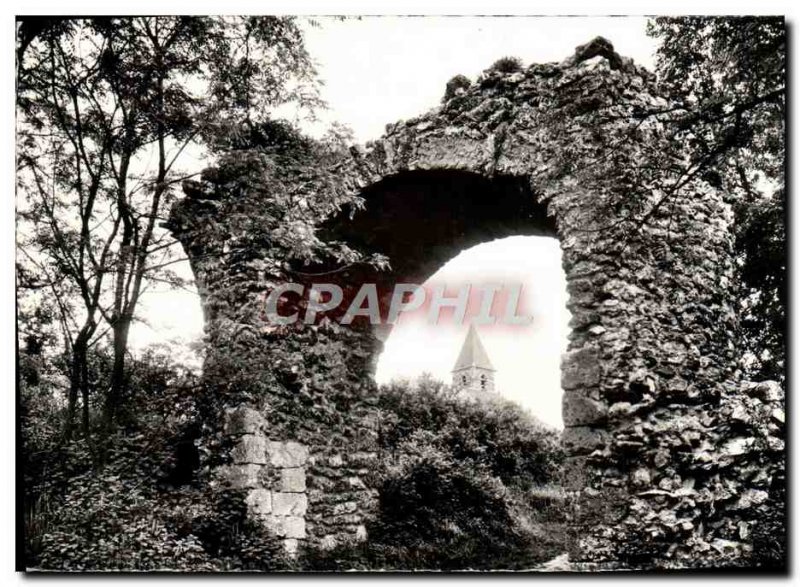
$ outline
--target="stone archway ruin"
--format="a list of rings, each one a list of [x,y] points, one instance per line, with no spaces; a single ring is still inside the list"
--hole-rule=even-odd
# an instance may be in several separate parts
[[[638,566],[695,566],[733,563],[747,552],[749,533],[768,480],[759,477],[757,464],[778,442],[753,424],[780,395],[773,384],[748,384],[737,379],[736,320],[730,284],[733,272],[730,208],[721,194],[706,186],[678,193],[663,207],[656,191],[632,204],[618,198],[629,186],[628,169],[659,150],[660,118],[642,114],[666,108],[651,73],[616,54],[608,42],[597,38],[561,64],[536,64],[518,72],[488,71],[473,85],[453,84],[441,106],[417,118],[389,125],[383,138],[326,164],[326,180],[312,173],[285,181],[292,194],[323,190],[334,203],[340,194],[363,196],[366,210],[332,220],[326,229],[381,249],[413,231],[418,246],[387,250],[396,272],[374,278],[424,277],[458,250],[490,238],[515,234],[556,234],[560,240],[573,320],[569,350],[562,362],[564,445],[569,454],[564,484],[578,496],[572,515],[571,561]],[[357,328],[302,329],[264,332],[259,323],[264,292],[278,284],[257,252],[260,245],[248,240],[249,255],[226,255],[238,241],[253,235],[232,220],[238,217],[257,218],[264,208],[216,188],[214,177],[185,185],[187,197],[176,205],[169,225],[190,255],[203,303],[210,346],[204,376],[226,391],[217,465],[231,484],[247,490],[249,509],[285,539],[290,550],[304,540],[325,546],[345,538],[365,539],[364,523],[376,501],[368,477],[376,455],[374,415],[369,401],[372,367],[382,344],[371,331]],[[614,140],[638,136],[644,152]],[[632,206],[648,215],[647,224],[633,222]],[[427,214],[437,221],[437,231],[424,221]],[[445,201],[436,185],[449,184]],[[440,222],[452,212],[446,230]]]

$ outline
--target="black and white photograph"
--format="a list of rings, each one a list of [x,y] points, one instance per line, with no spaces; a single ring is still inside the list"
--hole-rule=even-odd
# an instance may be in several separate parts
[[[5,530],[19,577],[89,574],[523,573],[537,577],[725,573],[786,576],[790,569],[788,501],[788,282],[787,71],[791,20],[782,14],[683,14],[591,15],[494,14],[490,2],[473,14],[339,14],[336,4],[314,14],[257,4],[238,15],[225,5],[168,7],[166,14],[137,14],[125,3],[103,8],[120,14],[40,13],[19,4],[4,25],[14,40],[6,45],[9,145],[7,291],[9,400],[7,486],[17,488]]]

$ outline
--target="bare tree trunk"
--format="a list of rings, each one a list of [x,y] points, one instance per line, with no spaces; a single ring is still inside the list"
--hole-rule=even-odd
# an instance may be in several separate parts
[[[64,437],[67,441],[71,440],[73,432],[73,427],[77,403],[78,393],[80,382],[80,369],[77,363],[77,355],[73,352],[70,368],[70,386],[68,394],[68,402],[66,415],[64,425]]]
[[[158,171],[155,178],[153,194],[150,204],[150,212],[140,237],[138,220],[134,218],[125,195],[127,170],[130,156],[125,157],[119,174],[120,180],[118,188],[118,207],[123,223],[123,233],[120,250],[121,251],[115,293],[115,318],[112,325],[113,329],[114,362],[110,389],[106,404],[105,422],[108,429],[113,425],[124,394],[127,381],[125,362],[128,345],[130,327],[141,292],[142,283],[146,270],[146,261],[163,195],[166,189],[167,168],[165,139],[166,135],[163,119],[159,116],[157,124]],[[164,114],[164,79],[160,75],[157,81],[157,97],[158,111]],[[157,38],[147,26],[148,33],[156,51],[156,60],[160,69],[163,65],[161,50]]]
[[[74,425],[77,408],[78,394],[82,391],[84,383],[84,375],[87,371],[86,365],[87,361],[87,343],[90,336],[90,331],[84,326],[79,333],[73,346],[70,368],[70,386],[69,390],[67,412],[64,427],[64,436],[66,440],[71,440],[74,430]]]
[[[89,385],[88,366],[88,355],[85,354],[81,367],[81,384],[82,406],[82,423],[84,438],[88,441],[90,437]]]
[[[127,387],[127,375],[125,361],[128,345],[131,316],[123,313],[115,322],[113,328],[113,336],[114,358],[109,395],[106,402],[106,408],[105,419],[107,426],[112,425],[117,416],[117,412],[120,406]]]

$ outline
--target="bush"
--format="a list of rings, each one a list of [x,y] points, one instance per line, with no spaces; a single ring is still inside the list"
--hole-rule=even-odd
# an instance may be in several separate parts
[[[517,57],[506,56],[496,60],[488,70],[501,73],[514,73],[523,69],[523,65],[521,59]]]
[[[465,76],[459,74],[450,79],[447,83],[445,93],[441,102],[446,102],[457,95],[459,89],[465,90],[470,87],[471,81]]]
[[[162,569],[211,570],[215,568],[197,536],[178,534],[169,519],[175,514],[168,500],[150,494],[147,488],[139,487],[116,475],[92,475],[76,480],[59,510],[58,521],[42,539],[40,567],[49,570],[158,570]]]
[[[512,568],[529,563],[533,549],[530,538],[514,520],[504,486],[495,478],[468,462],[459,463],[433,455],[409,464],[396,474],[389,474],[380,489],[380,509],[377,523],[370,528],[372,540],[392,549],[386,553],[387,561],[394,568],[453,570],[462,569]]]
[[[545,426],[515,404],[499,398],[489,403],[475,403],[454,397],[451,390],[442,384],[424,377],[414,386],[396,382],[381,388],[377,404],[383,415],[379,435],[380,447],[387,452],[413,454],[429,445],[459,461],[469,460],[485,467],[506,485],[524,489],[557,482],[564,457],[558,432]]]
[[[144,571],[149,570],[215,571],[232,570],[271,570],[287,568],[282,544],[257,523],[248,518],[242,493],[211,486],[207,468],[201,468],[199,448],[195,445],[210,402],[207,390],[185,375],[161,354],[147,353],[130,367],[131,384],[117,431],[104,437],[101,446],[80,439],[64,444],[55,435],[45,443],[33,440],[25,446],[27,451],[36,446],[53,446],[52,454],[35,470],[36,476],[26,480],[26,565],[30,568],[61,571],[88,570]]]
[[[562,553],[565,547],[564,494],[556,484],[562,459],[556,431],[548,430],[512,403],[501,401],[481,405],[458,399],[445,385],[424,377],[415,385],[394,383],[381,389],[377,404],[382,414],[379,438],[384,466],[373,481],[379,492],[379,510],[374,520],[367,525],[369,541],[363,544],[346,544],[329,551],[311,550],[305,553],[301,566],[313,570],[381,569],[396,570],[518,569],[531,568]]]

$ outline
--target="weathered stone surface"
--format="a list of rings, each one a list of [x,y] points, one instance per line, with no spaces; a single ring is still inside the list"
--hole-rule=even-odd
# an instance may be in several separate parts
[[[239,464],[267,464],[266,441],[263,436],[251,434],[242,435],[230,454],[234,463]]]
[[[306,488],[306,471],[304,467],[296,467],[294,468],[285,468],[281,470],[281,492],[305,492]]]
[[[255,434],[261,431],[264,420],[261,414],[257,411],[244,405],[230,410],[226,414],[225,433],[230,435],[247,434]]]
[[[298,478],[284,485],[283,470],[306,467],[310,541],[350,538],[377,500],[364,483],[371,466],[351,463],[351,455],[377,453],[370,409],[356,394],[373,386],[370,376],[381,347],[369,331],[312,324],[286,330],[263,324],[263,298],[280,280],[285,264],[264,241],[265,198],[284,197],[330,207],[329,236],[345,242],[369,234],[375,248],[390,256],[392,270],[382,274],[386,288],[411,275],[428,276],[461,250],[490,239],[522,234],[559,237],[572,317],[569,347],[562,364],[568,488],[576,489],[578,516],[570,547],[571,562],[613,565],[633,560],[646,566],[730,565],[745,554],[762,513],[761,494],[782,471],[785,411],[782,388],[773,382],[751,383],[738,380],[737,319],[733,297],[732,210],[725,196],[697,178],[658,209],[658,191],[637,193],[636,210],[655,210],[644,226],[631,226],[629,171],[648,157],[664,157],[664,116],[641,117],[640,113],[674,111],[660,92],[654,75],[615,53],[607,41],[595,39],[562,63],[538,64],[514,73],[487,72],[472,84],[456,83],[441,106],[413,119],[389,125],[383,138],[341,154],[338,160],[303,161],[298,168],[272,152],[238,153],[228,168],[207,170],[174,208],[169,225],[189,253],[208,320],[209,343],[208,376],[235,410],[226,417],[225,433],[236,436],[269,433],[267,480],[258,480],[257,464],[227,470],[238,485],[302,495]],[[234,181],[246,156],[263,163],[263,171],[279,193],[249,192]],[[397,218],[416,218],[449,231],[415,230],[411,248]],[[318,395],[331,389],[352,390],[353,398],[336,397],[346,408],[337,413]],[[342,198],[361,197],[366,205],[353,215],[335,215]],[[269,411],[269,431],[260,415],[240,406],[261,400]],[[287,535],[283,520],[302,516],[277,516],[274,523]],[[253,451],[243,448],[235,459],[253,460]],[[325,525],[333,520],[350,528],[335,532]],[[492,215],[474,203],[492,201]],[[613,158],[597,158],[613,144]],[[283,502],[281,511],[294,511],[295,505]],[[612,505],[604,501],[613,487]]]
[[[298,516],[289,516],[284,518],[282,523],[284,532],[284,534],[287,538],[302,539],[306,538],[306,531],[305,518]]]
[[[599,428],[594,428],[586,426],[566,427],[562,436],[562,441],[566,449],[572,454],[577,455],[588,454],[596,450],[601,449],[607,445],[610,438],[606,430]]]
[[[220,469],[220,476],[228,482],[232,488],[236,489],[253,488],[257,487],[259,482],[258,475],[261,469],[261,466],[253,464],[226,465]]]
[[[568,352],[563,356],[561,368],[562,372],[561,382],[563,390],[571,390],[590,387],[598,385],[600,381],[601,371],[600,363],[597,355],[595,351],[589,348],[582,348],[577,350]]]
[[[275,516],[305,516],[308,504],[306,495],[301,493],[292,493],[276,492],[272,494],[272,511]]]
[[[302,467],[307,461],[309,452],[307,447],[297,442],[292,441],[282,442],[270,441],[267,445],[267,452],[269,456],[270,463],[276,467],[289,468]]]
[[[260,516],[268,514],[272,512],[272,495],[270,491],[262,488],[254,489],[249,492],[245,501],[248,507],[248,511],[255,515]]]
[[[588,485],[589,478],[588,476],[589,466],[587,457],[583,456],[570,456],[565,459],[563,467],[563,486],[566,491],[580,491]]]
[[[271,515],[264,518],[264,523],[268,530],[272,532],[275,536],[282,538],[295,539],[306,539],[306,528],[305,519],[300,516],[279,516]]]
[[[364,525],[360,525],[356,528],[355,537],[356,541],[361,542],[366,541],[368,537],[368,533],[366,528]]]
[[[337,541],[335,535],[329,534],[324,536],[320,542],[320,547],[324,550],[330,550],[336,547]]]
[[[294,558],[298,554],[299,548],[299,541],[295,538],[286,538],[283,542],[285,552],[290,558]]]
[[[593,399],[587,396],[585,392],[575,393],[566,392],[562,399],[562,415],[564,426],[569,427],[585,425],[597,425],[605,422],[608,416],[608,407],[605,402]]]
[[[763,490],[749,489],[742,494],[734,505],[733,509],[747,509],[756,505],[760,505],[766,502],[769,498],[768,492]]]
[[[779,383],[774,381],[766,381],[764,382],[752,383],[748,382],[743,386],[745,393],[752,396],[768,402],[778,402],[783,401],[784,395],[783,389]]]

